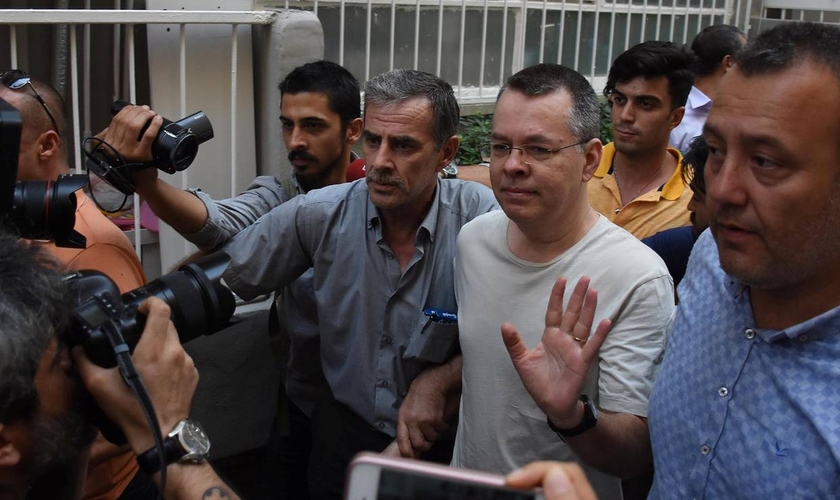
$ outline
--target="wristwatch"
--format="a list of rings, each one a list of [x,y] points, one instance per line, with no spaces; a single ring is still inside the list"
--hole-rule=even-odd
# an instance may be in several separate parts
[[[458,172],[458,168],[454,162],[451,162],[445,167],[441,171],[444,179],[456,179]]]
[[[584,405],[584,414],[582,422],[575,427],[568,429],[562,429],[557,427],[547,418],[548,425],[558,436],[564,442],[566,442],[566,438],[573,437],[583,433],[592,428],[597,424],[598,414],[597,408],[590,398],[584,394],[580,398]]]
[[[207,459],[211,445],[208,437],[201,425],[196,421],[189,419],[183,419],[177,423],[174,429],[168,434],[163,443],[164,455],[164,461],[167,466],[176,462],[189,462],[198,463]],[[137,459],[140,469],[150,475],[160,471],[160,455],[157,446],[152,448],[138,455]]]

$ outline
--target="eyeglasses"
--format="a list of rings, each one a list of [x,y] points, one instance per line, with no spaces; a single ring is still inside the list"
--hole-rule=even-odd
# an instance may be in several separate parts
[[[6,87],[13,90],[17,90],[27,85],[31,88],[32,92],[47,114],[51,122],[56,133],[60,135],[58,124],[45,101],[38,93],[31,81],[31,79],[27,73],[21,70],[14,69],[0,73],[0,79]]]
[[[523,160],[527,164],[529,159],[539,163],[549,160],[552,156],[561,151],[576,146],[582,145],[589,141],[584,141],[554,149],[547,148],[540,146],[531,145],[513,146],[501,143],[488,143],[482,146],[480,151],[482,158],[485,162],[498,161],[503,161],[510,155],[512,150],[519,150],[523,156]]]

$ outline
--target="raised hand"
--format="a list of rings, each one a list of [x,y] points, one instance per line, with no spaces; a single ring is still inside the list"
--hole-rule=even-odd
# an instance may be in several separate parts
[[[514,366],[529,394],[557,427],[570,428],[579,424],[582,417],[582,406],[578,405],[584,380],[592,364],[598,357],[598,352],[611,326],[610,320],[604,319],[597,327],[594,334],[590,335],[597,303],[597,291],[589,288],[589,277],[579,279],[564,313],[563,302],[567,279],[560,277],[553,287],[547,308],[545,320],[545,328],[540,344],[529,350],[513,325],[506,323],[501,326],[502,336]]]

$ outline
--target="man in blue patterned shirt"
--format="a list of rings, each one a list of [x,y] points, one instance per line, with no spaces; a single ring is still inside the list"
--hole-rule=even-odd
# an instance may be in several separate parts
[[[810,23],[786,23],[756,37],[738,57],[735,67],[723,79],[703,132],[710,149],[705,171],[710,227],[697,241],[679,291],[681,300],[650,399],[649,424],[656,472],[650,498],[838,498],[840,490],[840,141],[840,27]],[[592,312],[567,312],[560,326],[573,324],[576,337],[591,324]],[[513,481],[519,488],[540,480],[534,473],[529,481]]]
[[[840,169],[840,27],[791,22],[760,35],[739,57],[734,70],[724,78],[703,133],[711,149],[705,171],[711,230],[699,238],[679,293],[682,300],[650,401],[650,425],[656,472],[651,498],[830,498],[840,493]]]

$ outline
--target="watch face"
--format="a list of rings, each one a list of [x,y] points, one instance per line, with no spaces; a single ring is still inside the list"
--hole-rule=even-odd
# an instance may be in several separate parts
[[[185,422],[179,436],[179,440],[187,452],[187,459],[201,459],[205,458],[210,448],[210,443],[209,439],[201,426],[196,422],[189,420]]]

